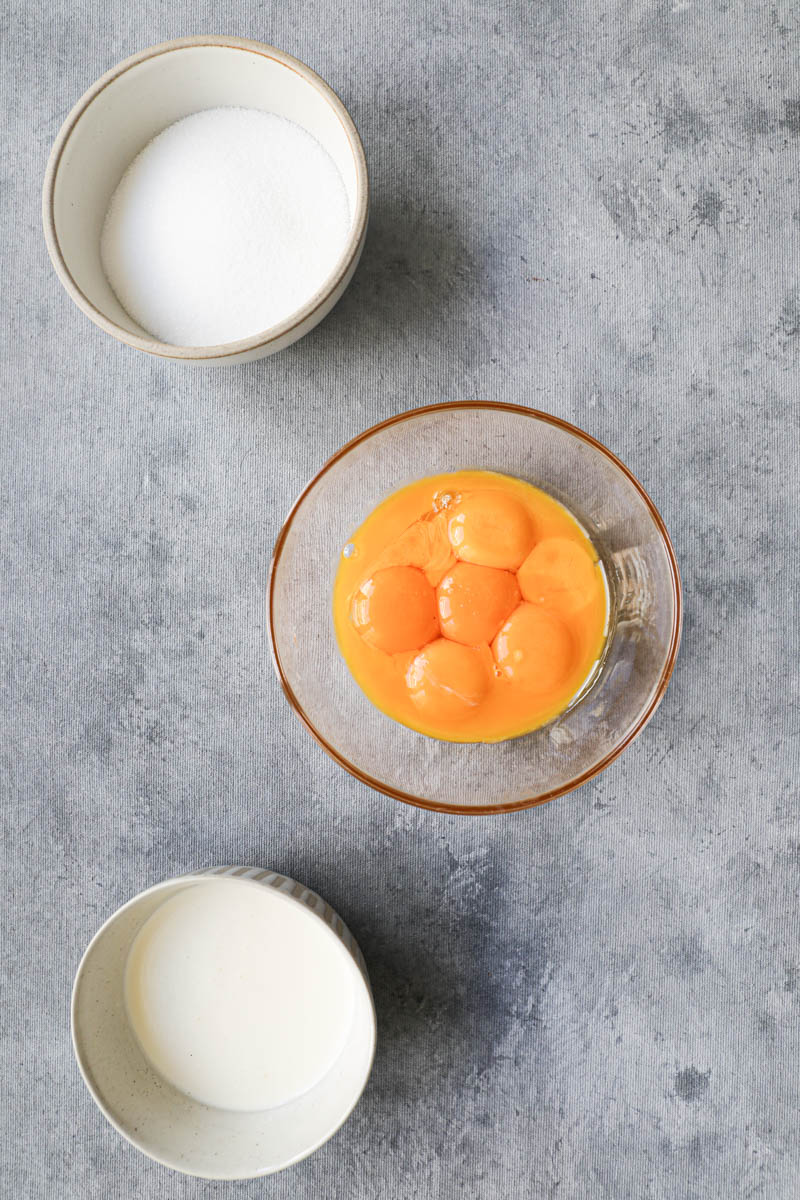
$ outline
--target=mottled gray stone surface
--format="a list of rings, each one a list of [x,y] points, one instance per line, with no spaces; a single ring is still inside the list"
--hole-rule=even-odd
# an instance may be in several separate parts
[[[4,904],[0,1194],[78,1200],[137,1197],[420,1198],[796,1198],[800,1192],[800,989],[796,611],[798,449],[800,18],[791,4],[748,2],[324,3],[11,3],[4,4],[3,285],[3,802]],[[667,698],[644,736],[600,779],[546,808],[496,820],[429,816],[369,792],[330,763],[288,711],[269,663],[262,602],[271,545],[294,494],[332,451],[375,419],[434,399],[509,398],[565,415],[608,443],[645,482],[674,536],[688,599],[683,651]],[[66,298],[49,266],[39,224],[39,191],[48,149],[69,106],[98,75],[128,53],[164,38],[209,30],[269,40],[310,62],[346,99],[363,134],[374,187],[373,221],[361,269],[340,306],[312,336],[272,360],[219,373],[191,372],[128,352],[95,329]],[[342,1132],[311,1160],[261,1183],[213,1185],[177,1176],[140,1157],[100,1117],[79,1078],[68,1043],[68,993],[79,955],[100,921],[141,887],[189,867],[235,861],[281,868],[321,891],[353,927],[371,968],[380,1020],[380,1051],[366,1096]]]

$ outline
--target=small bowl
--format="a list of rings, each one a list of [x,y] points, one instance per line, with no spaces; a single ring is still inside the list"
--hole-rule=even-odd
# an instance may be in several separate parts
[[[207,1179],[239,1179],[271,1174],[303,1159],[327,1141],[346,1119],[362,1094],[371,1070],[376,1044],[376,1018],[365,964],[358,946],[337,914],[315,893],[283,875],[255,868],[230,866],[198,871],[158,884],[137,895],[110,917],[92,939],[79,965],[73,989],[71,1017],[73,1047],[83,1078],[99,1108],[113,1126],[138,1149],[167,1167]],[[235,879],[244,887],[269,887],[288,904],[298,905],[310,921],[321,921],[350,965],[355,983],[356,1008],[351,1033],[337,1062],[310,1091],[279,1107],[257,1112],[238,1112],[209,1107],[176,1090],[153,1070],[141,1051],[128,1022],[124,999],[124,974],[127,956],[134,938],[148,917],[169,897],[188,887],[212,886],[222,878]]]
[[[219,364],[250,361],[273,353],[296,341],[322,320],[340,298],[353,275],[364,244],[368,213],[368,186],[366,162],[359,135],[343,103],[319,76],[297,59],[261,42],[228,37],[198,36],[177,39],[153,46],[123,61],[100,78],[75,105],[61,129],[50,154],[43,187],[43,222],[48,251],[58,276],[71,298],[100,328],[126,344],[156,356],[189,363]],[[263,110],[292,120],[311,133],[329,153],[342,174],[352,216],[350,235],[339,261],[323,285],[304,306],[281,323],[245,339],[218,345],[186,348],[161,342],[142,329],[123,309],[107,281],[100,259],[100,238],[109,201],[128,165],[150,140],[168,126],[191,113],[220,106],[238,106]]]
[[[537,805],[577,788],[607,767],[644,728],[663,696],[677,656],[681,625],[681,587],[677,563],[664,523],[640,483],[608,449],[573,425],[541,411],[509,404],[465,402],[440,404],[400,414],[364,432],[336,453],[301,493],[278,536],[270,569],[268,619],[275,668],[290,704],[322,747],[356,778],[398,800],[441,812],[481,814],[505,812]],[[390,492],[428,475],[470,468],[493,470],[532,482],[563,503],[590,534],[605,567],[611,594],[610,631],[602,666],[592,686],[555,721],[523,737],[495,744],[460,744],[425,738],[378,712],[355,683],[339,653],[332,622],[332,588],[341,550],[362,521]]]

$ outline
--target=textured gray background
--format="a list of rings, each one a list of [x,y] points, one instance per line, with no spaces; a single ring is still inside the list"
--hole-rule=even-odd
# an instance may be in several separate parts
[[[4,906],[0,1194],[11,1197],[499,1198],[793,1198],[800,1194],[797,754],[791,564],[797,563],[797,404],[800,97],[798,15],[789,4],[720,2],[352,3],[14,3],[5,2],[3,183],[3,574],[7,592],[3,672]],[[495,820],[430,816],[371,793],[332,765],[289,713],[269,664],[262,603],[271,545],[298,488],[346,438],[395,411],[441,398],[519,400],[571,418],[618,452],[649,488],[674,538],[688,597],[682,656],[665,701],[646,733],[602,778],[543,809]],[[374,188],[373,219],[361,269],[339,307],[311,337],[273,359],[221,373],[191,372],[128,352],[95,329],[68,301],[49,266],[39,224],[39,191],[48,149],[69,107],[100,73],[129,53],[166,37],[213,30],[269,40],[308,61],[343,95],[363,135]],[[68,1041],[68,988],[81,951],[100,922],[139,888],[189,867],[235,861],[281,868],[321,891],[351,924],[370,965],[381,1023],[378,1059],[365,1097],[346,1127],[314,1158],[266,1182],[215,1186],[174,1175],[141,1157],[104,1122],[78,1077]]]

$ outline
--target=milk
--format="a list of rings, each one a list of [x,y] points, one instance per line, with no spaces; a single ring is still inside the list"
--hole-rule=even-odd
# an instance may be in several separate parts
[[[125,970],[125,1000],[130,1023],[143,1052],[157,1072],[184,1093],[211,1106],[235,1110],[256,1110],[279,1106],[309,1090],[337,1062],[351,1027],[355,1004],[354,967],[346,951],[328,927],[300,905],[259,884],[220,878],[193,884],[166,900],[146,921],[131,946]]]

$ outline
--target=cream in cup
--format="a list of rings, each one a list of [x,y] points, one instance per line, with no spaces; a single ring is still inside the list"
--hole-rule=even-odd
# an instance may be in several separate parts
[[[175,1087],[205,1104],[228,1109],[257,1110],[281,1105],[308,1091],[330,1069],[343,1049],[354,1016],[354,981],[338,944],[301,906],[288,904],[272,889],[240,886],[238,879],[221,879],[213,886],[190,887],[169,898],[148,918],[129,949],[125,975],[125,1002],[132,1029],[152,1067]]]
[[[137,896],[109,919],[92,941],[79,967],[73,994],[73,1039],[79,1066],[96,1102],[111,1122],[141,1150],[169,1166],[208,1178],[244,1178],[273,1172],[309,1154],[331,1136],[353,1108],[368,1078],[375,1047],[375,1015],[361,952],[339,917],[319,896],[280,873],[231,866],[170,880]]]

